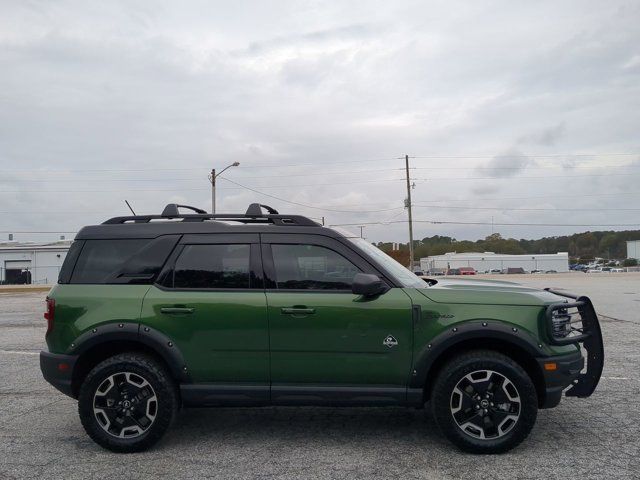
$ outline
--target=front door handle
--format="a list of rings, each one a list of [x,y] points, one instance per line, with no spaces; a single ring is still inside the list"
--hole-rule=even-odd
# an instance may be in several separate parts
[[[295,306],[293,307],[285,307],[281,308],[281,312],[282,314],[291,315],[307,315],[316,313],[314,308],[303,307],[301,305],[300,307]]]
[[[191,314],[194,312],[194,308],[186,307],[163,307],[159,310],[162,314],[177,315]]]

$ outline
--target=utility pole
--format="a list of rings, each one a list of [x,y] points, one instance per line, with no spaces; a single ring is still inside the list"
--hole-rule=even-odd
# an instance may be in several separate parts
[[[363,229],[365,226],[363,225],[361,225],[359,226],[360,230],[360,238],[364,238],[363,235]]]
[[[216,210],[216,197],[215,193],[216,183],[216,176],[215,169],[211,169],[210,179],[212,187],[212,195],[211,199],[212,205],[212,214],[214,214],[215,216]]]
[[[211,183],[212,187],[212,213],[215,214],[216,212],[216,178],[229,168],[238,166],[241,164],[238,162],[234,162],[233,164],[229,165],[223,169],[217,174],[215,169],[211,169],[211,173],[208,177]]]
[[[411,190],[410,180],[409,165],[409,156],[405,154],[406,173],[407,195],[408,220],[409,222],[409,269],[413,272],[413,262],[414,258],[413,251],[413,236],[412,213]]]

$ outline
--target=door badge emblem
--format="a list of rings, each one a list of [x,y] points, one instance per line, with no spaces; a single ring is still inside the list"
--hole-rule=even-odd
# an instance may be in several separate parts
[[[384,345],[390,348],[394,347],[398,345],[398,341],[391,335],[389,335],[384,339],[383,344]]]

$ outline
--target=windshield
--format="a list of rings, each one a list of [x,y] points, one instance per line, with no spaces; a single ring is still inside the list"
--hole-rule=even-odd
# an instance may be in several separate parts
[[[403,287],[412,288],[427,288],[428,284],[394,259],[375,246],[363,239],[358,237],[352,238],[347,239],[352,242],[371,256],[387,271],[397,280],[401,283]]]

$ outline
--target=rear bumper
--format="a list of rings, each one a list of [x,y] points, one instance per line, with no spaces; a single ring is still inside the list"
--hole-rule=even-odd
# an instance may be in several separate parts
[[[75,398],[72,389],[72,380],[74,367],[78,357],[73,355],[54,354],[46,351],[40,351],[40,366],[43,377],[49,383],[64,394]]]

